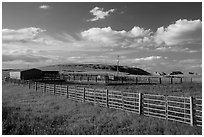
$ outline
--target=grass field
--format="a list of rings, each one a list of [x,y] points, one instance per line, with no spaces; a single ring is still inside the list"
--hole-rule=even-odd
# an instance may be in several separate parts
[[[202,134],[202,129],[197,127],[192,127],[188,125],[179,123],[162,120],[155,118],[151,118],[134,114],[129,113],[118,110],[104,108],[87,103],[81,103],[70,100],[62,96],[55,96],[48,93],[37,92],[31,88],[29,91],[28,87],[24,87],[10,84],[11,83],[2,83],[2,134],[34,134],[32,135],[40,134],[55,134],[53,135],[62,134],[104,134],[108,135],[113,134],[136,134],[134,135],[143,134],[141,135],[149,134],[153,135],[158,134],[167,134],[165,135],[174,134],[181,135],[198,134]],[[142,89],[144,87],[138,87],[138,89]],[[127,88],[132,89],[128,85]],[[108,87],[111,88],[116,88],[114,87]]]
[[[191,96],[202,97],[202,83],[184,83],[182,84],[146,84],[142,84],[138,85],[134,84],[115,85],[106,85],[100,84],[94,85],[90,85],[74,84],[77,86],[89,87],[96,88],[113,90],[124,91],[135,92],[144,93],[148,93],[164,95],[168,95],[183,96]]]

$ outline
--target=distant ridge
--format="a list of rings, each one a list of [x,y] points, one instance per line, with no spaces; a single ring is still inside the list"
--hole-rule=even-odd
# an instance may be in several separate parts
[[[117,72],[117,66],[115,65],[98,64],[59,64],[57,65],[51,65],[42,67],[38,67],[38,69],[45,70],[55,70],[60,71],[81,72],[89,71],[104,72]],[[151,75],[150,73],[139,68],[124,66],[119,66],[118,69],[119,72],[122,73],[130,74],[135,75]]]

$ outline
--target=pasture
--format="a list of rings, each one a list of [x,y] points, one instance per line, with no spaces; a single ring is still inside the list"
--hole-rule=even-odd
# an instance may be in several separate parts
[[[3,83],[2,86],[2,125],[2,133],[5,134],[107,134],[105,135],[114,134],[136,134],[134,135],[143,134],[141,135],[150,134],[182,134],[180,135],[187,134],[185,135],[194,134],[202,134],[201,128],[197,127],[193,127],[188,125],[175,122],[167,121],[135,114],[124,112],[124,111],[107,108],[100,107],[86,102],[84,103],[76,102],[67,98],[63,96],[55,96],[48,93],[37,92],[33,89],[29,89],[25,87],[20,86],[9,83]],[[193,87],[187,86],[179,87],[180,89],[184,88],[185,93],[197,95],[199,93],[194,94],[193,92],[196,89],[198,93],[201,86],[202,85],[190,85]],[[109,88],[115,88],[117,87],[109,86]],[[149,88],[151,92],[153,90],[149,87],[146,87]],[[143,87],[137,87],[142,90]],[[194,90],[192,92],[188,92],[192,89]],[[167,88],[164,85],[163,89]],[[166,90],[170,90],[169,87]],[[143,86],[148,86],[146,85],[140,85]],[[157,90],[155,87],[155,91]]]

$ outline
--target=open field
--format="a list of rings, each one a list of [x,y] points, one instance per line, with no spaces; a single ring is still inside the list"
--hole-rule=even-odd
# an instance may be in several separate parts
[[[198,97],[202,97],[202,83],[184,83],[182,84],[142,84],[136,85],[138,84],[133,84],[115,85],[105,85],[101,84],[93,85],[95,84],[90,85],[82,84],[74,84],[72,85],[87,87],[103,89],[108,89],[113,90],[124,91],[142,93],[148,93],[166,95],[184,96],[191,96]],[[64,84],[66,84],[65,82]]]
[[[201,128],[188,126],[189,125],[157,119],[140,116],[136,114],[127,113],[120,110],[109,109],[100,107],[98,106],[94,106],[88,103],[80,103],[67,99],[64,97],[51,95],[47,93],[37,92],[31,89],[30,90],[26,87],[19,86],[8,83],[3,83],[2,86],[2,113],[3,115],[2,120],[3,134],[202,134]]]

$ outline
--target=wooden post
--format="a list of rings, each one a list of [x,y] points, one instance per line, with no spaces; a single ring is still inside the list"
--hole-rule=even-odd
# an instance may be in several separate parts
[[[170,84],[173,84],[173,78],[171,76],[170,80]]]
[[[182,78],[180,78],[180,82],[182,85],[183,80],[182,82]]]
[[[97,84],[97,77],[96,75],[95,81]]]
[[[160,76],[159,81],[159,83],[162,84],[162,80]]]
[[[142,113],[142,93],[139,93],[139,112],[138,112],[140,116]]]
[[[125,110],[124,107],[124,96],[123,91],[121,91],[122,99],[122,109]]]
[[[166,94],[165,99],[165,108],[166,120],[168,120],[168,96]]]
[[[56,85],[54,83],[54,94],[55,96],[56,89]]]
[[[96,105],[96,89],[94,87],[94,105]]]
[[[35,89],[37,92],[37,82],[35,82]]]
[[[44,83],[44,92],[46,92],[46,83]]]
[[[68,93],[69,89],[67,84],[67,98],[69,98],[69,91]]]
[[[136,76],[136,80],[135,78],[136,81],[136,85],[138,82],[138,78]]]
[[[106,107],[109,108],[108,95],[109,95],[108,90],[107,88],[106,93]]]
[[[83,102],[85,102],[85,87],[83,90]]]
[[[191,96],[189,97],[190,101],[190,112],[191,126],[195,125],[194,124],[193,113],[193,97]]]

